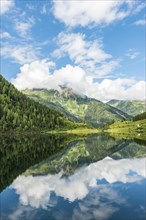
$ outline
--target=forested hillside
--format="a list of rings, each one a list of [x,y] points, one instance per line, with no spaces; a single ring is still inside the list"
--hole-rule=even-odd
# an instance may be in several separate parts
[[[49,108],[45,106],[35,102],[35,101],[30,99],[16,89],[12,84],[7,82],[0,74],[0,131],[5,130],[3,131],[10,130],[48,130],[60,128],[64,128],[75,127],[74,123],[66,119],[63,115],[63,114],[55,110],[49,109]]]
[[[143,113],[138,115],[133,118],[134,121],[146,119],[146,112]]]

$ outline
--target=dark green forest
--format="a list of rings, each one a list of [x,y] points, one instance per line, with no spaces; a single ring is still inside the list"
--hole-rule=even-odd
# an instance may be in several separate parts
[[[29,130],[33,131],[44,130],[51,130],[61,128],[66,128],[75,127],[74,123],[65,118],[62,113],[59,112],[55,110],[49,108],[30,99],[16,89],[12,84],[7,81],[0,74],[0,130],[2,131],[17,130],[17,131],[22,130],[26,131]]]
[[[141,120],[146,119],[146,112],[142,112],[144,113],[139,114],[133,118],[133,121]]]

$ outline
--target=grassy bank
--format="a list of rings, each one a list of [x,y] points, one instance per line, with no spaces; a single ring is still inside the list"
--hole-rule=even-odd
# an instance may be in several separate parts
[[[78,134],[76,135],[85,134],[85,135],[88,134],[86,135],[91,134],[99,133],[99,130],[98,129],[84,128],[76,128],[78,129],[63,130],[55,130],[44,132],[47,134]]]

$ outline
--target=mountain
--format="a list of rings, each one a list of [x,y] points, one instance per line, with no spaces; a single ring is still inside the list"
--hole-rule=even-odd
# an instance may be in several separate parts
[[[126,119],[130,119],[131,117],[127,114],[107,104],[92,98],[78,94],[71,89],[61,85],[59,90],[55,90],[51,89],[52,90],[42,89],[36,89],[28,90],[21,91],[25,94],[30,98],[43,104],[54,109],[60,110],[63,114],[69,118],[68,115],[70,112],[70,116],[74,117],[77,121],[77,119],[85,122],[93,126],[97,127],[104,124],[109,123],[113,121]]]
[[[146,101],[134,100],[135,101],[121,100],[112,100],[110,101],[106,104],[110,104],[109,105],[118,109],[132,116],[135,116],[146,111]]]
[[[78,125],[77,124],[70,121],[66,118],[65,118],[63,114],[51,108],[49,108],[30,99],[25,95],[18,91],[12,84],[7,82],[0,74],[0,131],[5,130],[3,131],[10,130],[51,130],[59,128],[74,128]]]

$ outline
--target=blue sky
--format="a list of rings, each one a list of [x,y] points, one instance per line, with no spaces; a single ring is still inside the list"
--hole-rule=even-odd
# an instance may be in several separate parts
[[[116,0],[112,1],[104,0],[90,1],[48,1],[43,0],[37,1],[33,0],[29,1],[17,0],[1,0],[1,10],[0,14],[1,18],[1,73],[5,78],[13,83],[18,89],[22,90],[28,88],[30,89],[35,87],[52,89],[50,88],[58,89],[61,84],[71,87],[77,92],[105,101],[113,98],[120,99],[144,99],[145,85],[145,29],[146,25],[145,18],[145,4],[143,0],[139,1]]]

